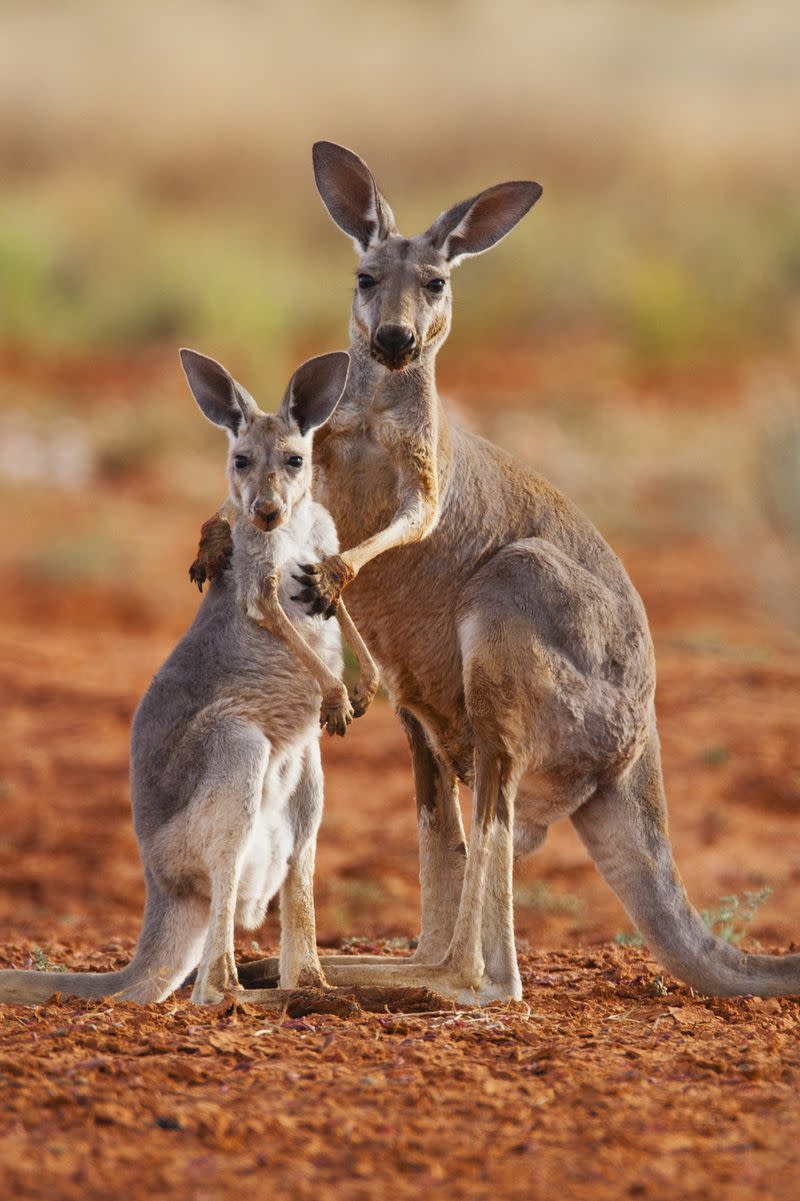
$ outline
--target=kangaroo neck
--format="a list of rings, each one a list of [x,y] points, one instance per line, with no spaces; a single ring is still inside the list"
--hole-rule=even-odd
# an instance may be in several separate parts
[[[435,375],[435,354],[428,353],[402,371],[391,371],[377,362],[357,343],[350,347],[351,368],[344,395],[331,423],[319,431],[315,444],[323,443],[329,431],[335,435],[339,421],[346,427],[364,429],[387,422],[394,431],[392,442],[397,436],[410,442],[422,436],[436,448],[437,466],[440,489],[444,487],[449,474],[451,455],[450,427],[438,394]]]
[[[314,442],[314,460],[319,470],[315,484],[315,495],[333,515],[343,549],[354,547],[387,526],[397,513],[398,480],[413,473],[406,465],[425,458],[435,469],[440,499],[445,496],[451,473],[452,451],[451,431],[436,390],[433,358],[424,357],[403,371],[393,372],[373,361],[357,343],[350,348],[351,368],[345,392],[330,421],[317,432]]]
[[[272,532],[265,532],[256,528],[250,520],[238,511],[232,523],[233,556],[232,560],[233,574],[240,594],[255,580],[262,580],[304,549],[308,540],[312,519],[309,496],[303,496],[294,506],[290,516],[285,524]]]
[[[440,406],[435,377],[435,357],[425,355],[402,371],[391,371],[377,362],[356,343],[350,347],[351,367],[343,399],[344,408],[380,412],[390,409],[400,414],[440,413]]]

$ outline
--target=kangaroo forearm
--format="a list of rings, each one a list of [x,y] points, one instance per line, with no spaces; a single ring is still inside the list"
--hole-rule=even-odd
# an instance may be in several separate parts
[[[257,623],[283,642],[315,679],[324,693],[340,686],[341,682],[329,669],[294,627],[279,602],[262,602],[259,606],[263,618]]]
[[[340,553],[340,557],[355,576],[367,562],[389,550],[422,541],[432,532],[438,522],[439,515],[438,498],[418,497],[411,506],[397,515],[387,527],[356,546]]]
[[[440,512],[436,423],[430,424],[426,422],[415,430],[407,443],[392,443],[392,455],[398,467],[400,506],[390,524],[382,530],[339,555],[355,575],[368,562],[391,549],[419,542],[428,536],[436,526]]]
[[[344,603],[340,600],[337,607],[336,616],[343,636],[355,655],[359,667],[361,682],[369,691],[376,690],[379,678],[378,669],[364,641],[346,609]]]

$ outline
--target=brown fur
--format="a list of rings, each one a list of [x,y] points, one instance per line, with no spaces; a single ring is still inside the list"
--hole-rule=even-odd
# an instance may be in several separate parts
[[[644,608],[620,561],[587,518],[531,468],[484,440],[451,426],[440,406],[435,384],[434,357],[450,325],[449,273],[457,258],[485,250],[508,231],[541,193],[537,184],[501,184],[444,213],[425,233],[406,241],[392,227],[376,234],[370,214],[347,200],[347,181],[360,174],[359,194],[381,196],[367,167],[350,152],[326,143],[314,149],[318,186],[337,224],[354,238],[361,256],[358,269],[374,282],[355,291],[352,320],[351,373],[345,395],[318,446],[316,493],[334,517],[343,547],[334,567],[323,562],[312,575],[320,605],[338,599],[343,561],[353,572],[347,602],[381,666],[383,679],[411,738],[420,832],[422,931],[414,963],[326,959],[326,977],[333,983],[392,983],[432,987],[467,1003],[522,995],[514,948],[511,885],[513,855],[536,849],[551,822],[570,815],[601,869],[668,968],[708,993],[800,992],[800,956],[745,958],[711,937],[685,897],[669,848],[654,710],[655,665]],[[475,787],[475,821],[465,864],[456,788],[458,778]],[[384,325],[408,329],[408,350],[390,371],[375,343]],[[433,297],[428,284],[433,275],[446,283]]]

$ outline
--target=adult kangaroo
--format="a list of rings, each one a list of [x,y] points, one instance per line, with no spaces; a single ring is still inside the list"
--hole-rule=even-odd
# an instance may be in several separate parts
[[[333,221],[353,239],[359,258],[351,318],[351,372],[342,402],[315,442],[315,494],[333,514],[344,550],[305,570],[301,598],[319,612],[332,612],[345,586],[349,607],[373,652],[410,740],[418,811],[422,920],[414,961],[324,957],[326,978],[332,983],[419,984],[472,1003],[521,996],[513,933],[512,860],[540,846],[552,821],[570,817],[598,867],[665,968],[701,992],[720,995],[800,993],[800,956],[748,955],[714,937],[689,902],[671,854],[654,707],[654,654],[643,605],[620,561],[588,519],[542,477],[510,454],[449,422],[436,395],[435,358],[451,327],[451,269],[465,257],[484,252],[508,234],[542,194],[536,182],[511,182],[494,186],[442,213],[424,234],[405,239],[365,162],[345,148],[320,141],[312,152],[317,185]],[[474,789],[473,833],[466,851],[457,790],[459,779]],[[271,970],[265,963],[242,978]]]

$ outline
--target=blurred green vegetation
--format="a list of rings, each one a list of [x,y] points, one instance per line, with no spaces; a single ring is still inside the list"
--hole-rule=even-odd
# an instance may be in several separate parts
[[[304,204],[299,217],[270,220],[245,208],[231,215],[214,207],[172,205],[133,188],[102,187],[92,179],[65,188],[32,186],[0,196],[0,293],[3,299],[2,338],[31,353],[80,355],[110,349],[120,354],[156,343],[176,345],[185,340],[211,348],[222,345],[262,371],[283,360],[292,343],[328,345],[345,342],[349,272],[348,245],[318,210]],[[468,264],[457,274],[454,345],[536,343],[575,329],[618,341],[634,368],[685,369],[725,357],[782,349],[800,322],[800,212],[792,195],[762,206],[707,198],[665,221],[662,213],[641,213],[641,193],[606,208],[568,192],[547,196],[509,242],[479,264]],[[427,221],[460,193],[444,189],[427,210]],[[395,191],[389,193],[401,216],[410,206]]]
[[[544,184],[544,198],[509,241],[458,279],[454,346],[532,344],[578,329],[618,342],[632,370],[682,370],[726,356],[796,346],[800,324],[800,163],[796,151],[800,126],[800,10],[791,0],[680,3],[607,0],[592,3],[461,0],[407,7],[401,20],[389,5],[315,0],[278,9],[243,0],[108,5],[98,0],[39,6],[0,0],[5,32],[0,53],[0,340],[40,354],[80,354],[186,341],[231,350],[266,373],[284,372],[290,344],[340,344],[345,340],[348,275],[353,260],[346,241],[331,228],[314,192],[309,155],[312,140],[327,136],[354,146],[370,161],[406,232],[419,232],[443,207],[501,178],[532,176]]]
[[[142,0],[138,6],[81,0],[46,5],[0,0],[0,501],[23,512],[0,554],[51,576],[114,577],[121,560],[145,573],[168,546],[191,545],[198,517],[222,489],[222,439],[198,415],[183,385],[175,350],[186,343],[223,359],[268,409],[277,404],[289,374],[304,356],[345,345],[354,256],[347,239],[333,228],[314,190],[309,147],[320,136],[350,145],[369,161],[405,232],[420,232],[445,207],[500,179],[532,177],[544,184],[543,199],[506,241],[456,274],[454,330],[440,360],[441,387],[471,425],[539,466],[613,537],[663,542],[693,534],[735,548],[759,592],[782,598],[786,619],[796,626],[800,563],[800,79],[800,6],[793,0],[674,3],[665,1],[457,0],[402,9],[381,2],[309,0],[278,8],[244,0]],[[69,495],[69,525],[51,521],[53,488]],[[51,471],[60,444],[78,438],[81,447]]]

